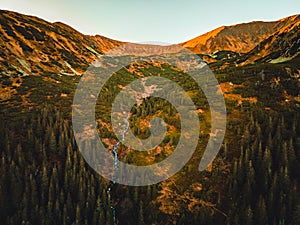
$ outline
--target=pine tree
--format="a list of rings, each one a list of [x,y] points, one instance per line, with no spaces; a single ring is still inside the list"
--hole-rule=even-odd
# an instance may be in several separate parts
[[[139,210],[138,221],[138,225],[145,225],[144,218],[144,216],[143,203],[141,200],[139,203]]]
[[[268,219],[267,214],[265,201],[263,197],[261,196],[260,196],[258,201],[257,203],[256,212],[254,216],[255,224],[262,225],[268,225]]]

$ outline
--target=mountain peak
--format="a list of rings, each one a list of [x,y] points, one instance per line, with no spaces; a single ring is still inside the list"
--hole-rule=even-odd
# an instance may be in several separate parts
[[[198,45],[205,45],[208,40],[208,39],[213,38],[219,34],[225,27],[226,26],[223,26],[219,27],[202,35],[192,39],[186,42],[180,44],[184,47],[189,48],[193,48]]]

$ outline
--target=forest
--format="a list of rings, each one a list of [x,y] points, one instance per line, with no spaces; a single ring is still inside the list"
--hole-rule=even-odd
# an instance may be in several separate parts
[[[144,64],[135,70],[142,70],[145,77],[159,72],[162,76],[172,79],[192,94],[192,98],[196,105],[204,111],[199,115],[202,131],[195,153],[187,165],[177,174],[165,181],[150,186],[136,187],[117,184],[112,187],[111,195],[107,191],[109,181],[97,174],[85,161],[78,149],[79,143],[75,142],[71,120],[71,103],[78,78],[60,76],[53,74],[47,74],[47,78],[61,81],[56,84],[37,77],[22,77],[23,86],[15,87],[20,96],[30,91],[30,107],[22,105],[19,96],[12,100],[19,103],[12,106],[5,102],[1,101],[0,124],[0,171],[0,218],[1,224],[13,225],[18,224],[72,225],[113,224],[114,216],[111,207],[115,208],[116,223],[121,225],[172,224],[221,224],[236,225],[240,224],[277,225],[300,225],[300,198],[299,194],[300,182],[300,116],[299,105],[296,100],[285,101],[286,94],[296,97],[300,92],[297,83],[284,68],[290,65],[282,64],[276,68],[261,64],[229,69],[221,71],[215,70],[216,76],[220,83],[230,82],[238,86],[230,93],[225,93],[227,112],[227,129],[222,148],[210,168],[202,172],[198,171],[198,164],[209,137],[209,108],[203,92],[196,92],[197,87],[193,81],[182,73],[167,65],[159,67]],[[134,134],[141,138],[149,137],[149,129],[142,124],[154,116],[162,115],[170,131],[157,150],[150,154],[134,152],[122,145],[117,149],[121,160],[127,163],[136,163],[143,164],[162,160],[171,154],[178,141],[180,130],[176,109],[165,100],[149,97],[143,103],[132,108],[132,115],[129,122]],[[121,88],[116,83],[125,85],[138,77],[124,68],[104,87],[97,101],[96,116],[98,120],[100,137],[108,147],[116,143],[116,137],[111,130],[109,113],[111,102]],[[13,78],[7,78],[1,85],[9,85]],[[280,82],[273,86],[274,77],[281,77]],[[263,80],[257,75],[263,70],[265,75]],[[257,102],[249,102],[249,97],[258,98]],[[69,97],[63,98],[59,93],[65,93]],[[241,101],[231,97],[240,95]],[[39,89],[36,85],[46,88]]]

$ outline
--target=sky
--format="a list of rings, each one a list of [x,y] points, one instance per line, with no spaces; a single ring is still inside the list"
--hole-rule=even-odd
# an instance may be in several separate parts
[[[51,22],[59,21],[67,24],[71,26],[82,33],[91,35],[98,34],[117,40],[135,42],[149,42],[180,43],[196,37],[220,26],[253,21],[271,21],[296,14],[300,14],[300,0],[283,0],[279,1],[269,0],[204,0],[126,0],[0,0],[0,9],[5,9],[39,17]]]

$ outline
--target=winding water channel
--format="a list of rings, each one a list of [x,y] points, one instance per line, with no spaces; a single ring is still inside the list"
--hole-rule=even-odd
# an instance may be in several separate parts
[[[114,145],[112,152],[112,154],[114,158],[114,174],[117,174],[119,169],[119,163],[117,150],[122,141],[124,140],[125,136],[126,133],[129,127],[129,121],[128,123],[129,116],[127,116],[125,122],[126,120],[126,125],[124,130],[122,134],[122,139],[117,142],[116,145]],[[112,189],[116,182],[111,180],[107,188],[107,192],[109,201],[110,201],[112,214],[113,218],[113,224],[116,225],[117,225],[117,221],[116,210],[115,206],[112,204],[111,197],[111,193]]]

